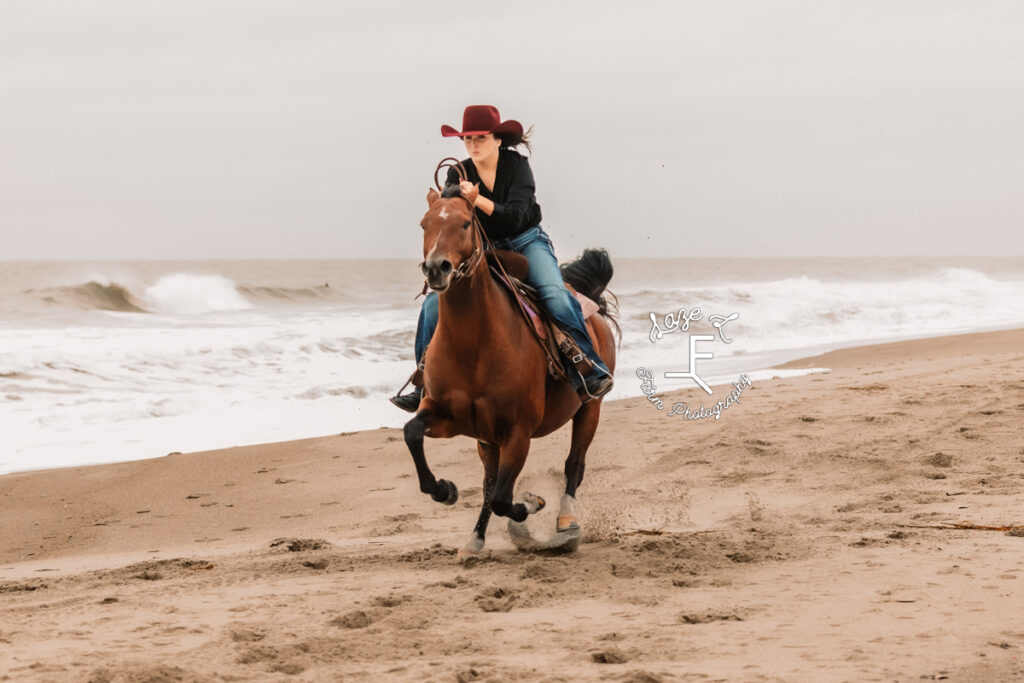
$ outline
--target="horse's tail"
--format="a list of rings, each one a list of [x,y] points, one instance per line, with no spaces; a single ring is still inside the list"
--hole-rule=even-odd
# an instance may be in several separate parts
[[[617,298],[611,291],[605,290],[613,275],[613,267],[606,249],[588,249],[575,260],[560,266],[563,280],[576,290],[598,304],[600,314],[613,324],[621,344],[622,332],[617,320],[619,314]]]

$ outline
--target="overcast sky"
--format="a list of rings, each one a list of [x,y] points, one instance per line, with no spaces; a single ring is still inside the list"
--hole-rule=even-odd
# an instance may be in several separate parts
[[[218,0],[48,2],[32,0],[0,4],[0,258],[274,258],[421,257],[421,217],[436,164],[444,156],[466,157],[461,141],[439,137],[442,122],[458,127],[466,104],[490,104],[535,130],[533,165],[544,225],[563,261],[587,246],[605,246],[616,256],[793,256],[1024,255],[1024,2],[1003,2],[826,2],[329,2]]]

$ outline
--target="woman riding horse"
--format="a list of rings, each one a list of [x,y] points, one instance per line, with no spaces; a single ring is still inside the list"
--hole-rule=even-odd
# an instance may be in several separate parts
[[[468,179],[461,182],[455,167],[449,167],[446,187],[442,196],[452,196],[456,191],[464,197],[475,195],[475,212],[495,249],[509,249],[526,256],[529,266],[525,282],[537,289],[543,304],[562,330],[568,334],[593,365],[593,371],[583,379],[571,368],[568,374],[582,402],[586,403],[607,393],[613,386],[612,374],[595,350],[587,333],[580,303],[566,288],[548,235],[540,225],[541,209],[535,198],[535,183],[528,159],[512,149],[521,144],[531,151],[528,136],[519,122],[511,119],[501,122],[498,110],[494,106],[477,105],[465,107],[461,132],[446,124],[441,127],[442,137],[461,137],[470,156],[462,162]],[[438,293],[432,292],[426,296],[420,312],[415,341],[416,362],[418,366],[437,326],[438,314]],[[422,398],[422,390],[418,387],[408,394],[391,397],[391,402],[406,411],[416,412]]]

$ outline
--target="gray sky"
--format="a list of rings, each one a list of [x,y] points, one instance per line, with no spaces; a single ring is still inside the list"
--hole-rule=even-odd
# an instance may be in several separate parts
[[[31,0],[0,4],[0,258],[271,258],[420,257],[420,223],[436,163],[445,156],[466,157],[460,141],[439,137],[442,122],[458,127],[466,104],[491,104],[535,130],[532,162],[546,229],[563,261],[587,246],[604,246],[615,256],[823,256],[1024,255],[1024,4],[1017,2],[530,2],[288,2],[203,0],[54,2]]]

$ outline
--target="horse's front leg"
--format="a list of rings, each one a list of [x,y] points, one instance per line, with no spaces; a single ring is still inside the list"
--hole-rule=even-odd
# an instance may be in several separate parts
[[[493,500],[490,505],[492,511],[498,515],[508,517],[516,522],[524,522],[528,515],[540,511],[545,505],[544,499],[527,491],[523,495],[523,502],[513,504],[512,499],[515,482],[525,462],[530,447],[530,437],[528,433],[517,432],[501,447]]]
[[[420,409],[414,418],[405,424],[404,429],[405,441],[412,455],[417,472],[421,492],[431,495],[432,499],[450,506],[458,500],[458,489],[452,482],[442,479],[436,480],[426,461],[424,450],[424,438],[428,428],[433,427],[437,421],[435,417],[436,413],[428,409]]]

